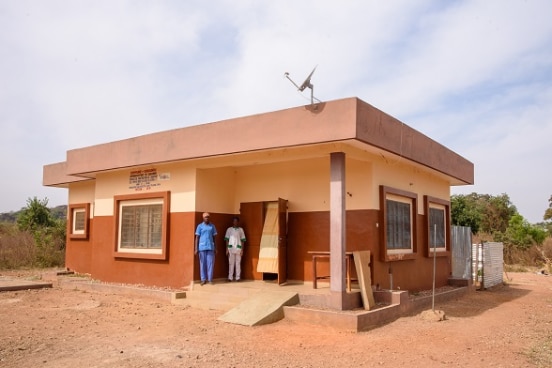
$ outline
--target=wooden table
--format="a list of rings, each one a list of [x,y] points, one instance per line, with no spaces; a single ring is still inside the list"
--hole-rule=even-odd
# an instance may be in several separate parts
[[[313,284],[313,288],[317,290],[317,281],[323,279],[330,279],[330,275],[320,276],[317,273],[317,263],[318,259],[324,258],[330,260],[330,251],[308,251],[308,254],[312,255]],[[351,264],[353,261],[353,252],[345,252],[346,260],[346,282],[347,290],[351,292]]]

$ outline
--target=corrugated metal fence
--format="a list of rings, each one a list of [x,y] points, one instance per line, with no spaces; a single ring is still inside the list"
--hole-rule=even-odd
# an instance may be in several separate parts
[[[451,231],[452,270],[452,277],[458,279],[470,279],[472,274],[472,236],[470,227],[452,226]]]
[[[473,265],[473,278],[476,283],[479,282],[482,289],[491,287],[503,283],[503,243],[499,242],[489,242],[481,244],[474,244],[472,248]]]
[[[482,288],[488,288],[503,283],[503,244],[498,242],[489,242],[481,244],[472,244],[472,236],[470,227],[452,226],[451,231],[452,274],[452,278],[461,279],[471,279]]]

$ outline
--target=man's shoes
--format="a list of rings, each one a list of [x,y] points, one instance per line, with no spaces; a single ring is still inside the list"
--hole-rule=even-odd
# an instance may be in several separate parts
[[[230,282],[234,281],[231,279],[226,280],[229,282]]]
[[[240,280],[241,279],[236,279],[236,282],[239,282]]]
[[[211,285],[215,284],[212,282],[214,281],[212,281],[207,282]]]
[[[201,287],[202,286],[206,283],[203,279],[201,282],[200,282]]]

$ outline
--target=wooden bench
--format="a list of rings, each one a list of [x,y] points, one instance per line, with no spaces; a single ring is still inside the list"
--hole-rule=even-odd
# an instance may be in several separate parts
[[[330,279],[330,275],[319,276],[317,272],[317,261],[320,259],[326,259],[330,260],[330,251],[307,251],[312,257],[313,284],[313,288],[317,290],[317,281],[324,279]],[[353,261],[353,252],[345,252],[346,260],[346,281],[347,291],[351,291],[351,264]]]

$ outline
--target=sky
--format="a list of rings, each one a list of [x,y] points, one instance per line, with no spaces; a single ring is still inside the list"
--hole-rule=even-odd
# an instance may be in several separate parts
[[[312,79],[315,98],[326,101],[356,96],[435,140],[474,163],[476,184],[452,188],[452,194],[507,194],[522,216],[532,223],[541,222],[552,193],[552,170],[550,162],[552,123],[552,2],[548,0],[432,0],[270,1],[248,0],[233,1],[14,0],[0,0],[0,208],[0,213],[22,209],[29,198],[48,198],[50,207],[67,203],[67,189],[42,187],[43,165],[64,161],[67,150],[134,137],[155,132],[310,104],[310,91],[299,92],[283,75],[286,71],[298,84],[317,66]]]

